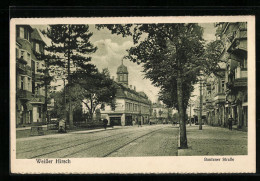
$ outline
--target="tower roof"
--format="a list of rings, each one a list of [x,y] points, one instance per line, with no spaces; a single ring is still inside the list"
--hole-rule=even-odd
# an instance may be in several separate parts
[[[122,64],[124,63],[122,61],[122,63],[117,69],[117,74],[122,73],[128,74],[128,71],[126,66]]]

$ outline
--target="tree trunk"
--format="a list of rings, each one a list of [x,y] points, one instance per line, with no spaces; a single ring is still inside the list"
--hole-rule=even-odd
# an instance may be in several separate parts
[[[43,111],[43,123],[46,124],[47,124],[46,117],[48,119],[47,110],[47,106],[48,102],[47,99],[48,95],[47,97],[48,93],[47,91],[49,90],[47,90],[48,86],[46,82],[45,83],[45,97]]]
[[[186,125],[184,115],[183,97],[182,80],[180,68],[180,60],[177,60],[178,64],[177,79],[177,89],[178,103],[178,107],[180,126],[180,148],[183,149],[187,148],[188,147],[187,144],[186,129]]]
[[[200,86],[199,84],[200,88],[200,98],[199,113],[198,117],[199,121],[199,130],[202,130],[202,80],[200,80]]]
[[[68,92],[70,93],[71,80],[70,71],[70,37],[71,33],[70,24],[69,26],[69,36],[68,51]],[[73,129],[73,112],[71,102],[71,98],[70,95],[68,99],[69,103],[69,125],[70,129]]]

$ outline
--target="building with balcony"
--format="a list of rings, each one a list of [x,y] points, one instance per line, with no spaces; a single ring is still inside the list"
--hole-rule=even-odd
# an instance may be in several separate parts
[[[44,102],[45,94],[43,87],[39,86],[42,82],[39,78],[39,74],[40,74],[37,70],[39,63],[39,61],[43,67],[44,63],[36,59],[34,51],[43,52],[45,42],[41,38],[37,29],[33,29],[30,25],[17,25],[16,28],[16,125],[22,125],[35,123],[42,122],[42,111]]]
[[[126,66],[122,64],[118,67],[117,72],[117,78],[115,82],[117,89],[116,95],[115,98],[115,107],[113,110],[110,105],[105,105],[103,109],[100,109],[101,118],[106,118],[109,122],[113,121],[114,125],[120,125],[124,126],[128,125],[132,125],[132,121],[141,120],[143,124],[144,124],[148,123],[151,113],[151,102],[148,97],[144,92],[138,92],[136,91],[136,87],[131,85],[128,85],[128,71]]]
[[[218,27],[217,32],[217,38],[223,41],[224,47],[223,51],[220,57],[220,60],[226,63],[222,63],[221,68],[222,71],[220,76],[214,76],[209,80],[206,81],[207,85],[206,102],[208,111],[207,112],[207,116],[210,124],[215,125],[227,126],[228,115],[232,115],[235,120],[233,124],[237,125],[238,128],[247,128],[248,123],[247,106],[247,49],[247,23],[243,22],[234,22],[232,23],[217,23],[216,26]]]

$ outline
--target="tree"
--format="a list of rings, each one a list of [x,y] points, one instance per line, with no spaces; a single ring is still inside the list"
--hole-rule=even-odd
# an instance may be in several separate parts
[[[38,83],[36,88],[39,88],[44,87],[45,93],[45,97],[43,109],[43,120],[46,121],[44,120],[48,117],[47,114],[48,95],[48,90],[50,89],[50,85],[54,78],[54,77],[50,75],[50,67],[53,66],[63,66],[64,64],[64,62],[63,62],[55,55],[47,53],[34,51],[34,54],[37,59],[37,60],[45,62],[44,63],[44,67],[38,68],[37,67],[37,72],[40,73],[41,73],[37,80],[37,81],[41,83]]]
[[[90,43],[89,38],[93,35],[89,31],[89,25],[73,25],[67,24],[65,25],[50,25],[46,32],[44,32],[47,36],[52,41],[52,45],[46,48],[46,50],[55,54],[63,58],[66,63],[63,69],[67,68],[68,90],[70,92],[70,88],[73,82],[71,75],[71,69],[73,66],[73,71],[86,71],[92,67],[88,65],[88,62],[91,61],[91,57],[86,57],[86,55],[93,53],[98,49]],[[73,118],[72,107],[70,97],[68,101],[69,107],[69,125],[72,130],[73,127]]]
[[[133,40],[136,45],[128,50],[128,55],[126,58],[143,66],[146,78],[149,78],[155,86],[161,87],[161,93],[167,93],[167,95],[171,101],[171,104],[167,100],[166,104],[170,105],[175,105],[179,113],[180,121],[180,148],[187,148],[186,126],[185,121],[185,112],[192,88],[193,83],[197,81],[196,75],[197,76],[203,63],[201,58],[204,52],[203,29],[198,24],[192,23],[185,24],[181,23],[179,24],[149,24],[133,25],[133,29],[129,28],[131,25],[97,25],[98,29],[106,27],[111,30],[112,33],[123,34],[123,36],[133,36]]]
[[[99,106],[102,107],[106,104],[111,105],[109,106],[114,107],[114,100],[116,92],[116,86],[110,76],[108,69],[103,69],[101,73],[97,69],[93,69],[91,73],[89,71],[88,74],[87,74],[83,72],[80,74],[78,73],[73,75],[74,82],[71,88],[71,90],[70,95],[73,101],[77,101],[78,100],[86,106],[91,120],[93,120],[93,115],[95,111]]]

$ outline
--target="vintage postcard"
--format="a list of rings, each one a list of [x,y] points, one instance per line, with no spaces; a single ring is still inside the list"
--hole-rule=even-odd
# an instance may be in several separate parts
[[[11,19],[10,27],[10,153],[11,173],[22,174],[120,174],[209,173],[256,173],[255,100],[255,16],[203,16],[199,17],[185,16],[167,17],[62,18],[23,18]]]

